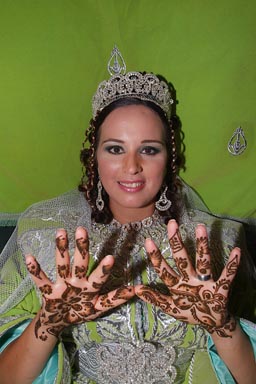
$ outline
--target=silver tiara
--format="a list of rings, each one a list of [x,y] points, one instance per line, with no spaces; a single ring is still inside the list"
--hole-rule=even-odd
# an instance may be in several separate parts
[[[125,73],[126,71],[126,65],[120,52],[116,46],[113,47],[108,65],[108,70],[111,76],[109,80],[105,80],[100,83],[94,96],[92,102],[93,118],[96,118],[97,113],[101,111],[112,102],[122,98],[127,98],[131,97],[150,101],[155,103],[164,111],[168,118],[170,118],[171,112],[171,105],[174,103],[167,83],[160,79],[155,75],[150,73],[132,72]]]

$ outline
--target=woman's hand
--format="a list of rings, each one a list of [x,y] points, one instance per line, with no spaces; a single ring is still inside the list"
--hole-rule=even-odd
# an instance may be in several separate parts
[[[35,327],[35,333],[36,337],[42,340],[47,340],[49,333],[57,337],[62,330],[69,325],[79,324],[97,317],[112,308],[119,306],[134,296],[134,287],[123,286],[108,293],[103,295],[99,294],[101,287],[107,280],[114,263],[114,257],[110,255],[106,256],[99,264],[95,270],[87,277],[87,272],[89,260],[89,241],[87,232],[84,228],[78,227],[75,235],[76,243],[73,266],[71,268],[68,247],[68,240],[66,231],[63,229],[57,230],[56,241],[56,259],[57,277],[55,283],[51,282],[42,269],[34,257],[30,255],[26,256],[26,263],[33,280],[42,293],[43,302],[39,318]]]
[[[215,331],[219,336],[228,337],[235,327],[236,323],[234,319],[230,317],[227,309],[228,299],[231,284],[236,274],[240,260],[240,248],[234,248],[230,254],[228,261],[217,281],[212,280],[210,255],[209,253],[207,232],[204,225],[199,224],[196,229],[196,260],[194,268],[183,244],[176,221],[171,219],[168,224],[168,235],[173,254],[179,273],[177,273],[169,266],[152,240],[147,239],[145,243],[146,250],[151,261],[156,271],[161,279],[166,285],[169,291],[168,295],[163,294],[147,286],[140,285],[135,287],[135,293],[143,300],[159,307],[165,312],[176,318],[191,324],[199,324],[203,326],[211,333]]]

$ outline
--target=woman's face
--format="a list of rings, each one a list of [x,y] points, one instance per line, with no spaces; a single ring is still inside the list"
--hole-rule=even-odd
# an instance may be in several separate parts
[[[99,176],[104,187],[109,196],[109,204],[113,215],[119,222],[124,223],[140,220],[151,215],[155,211],[154,203],[157,195],[162,185],[166,170],[167,156],[164,134],[164,126],[159,116],[149,108],[142,105],[130,105],[117,108],[108,115],[100,127],[100,135],[96,154],[97,158]]]

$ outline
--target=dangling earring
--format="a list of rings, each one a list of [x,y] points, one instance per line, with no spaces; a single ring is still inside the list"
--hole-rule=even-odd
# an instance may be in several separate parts
[[[96,200],[96,206],[99,211],[102,211],[104,207],[104,201],[102,197],[102,184],[100,180],[99,180],[97,184],[98,192],[98,194]]]
[[[167,199],[166,194],[168,187],[166,186],[159,199],[155,204],[156,208],[160,211],[165,211],[169,209],[171,207],[172,203],[171,201]]]

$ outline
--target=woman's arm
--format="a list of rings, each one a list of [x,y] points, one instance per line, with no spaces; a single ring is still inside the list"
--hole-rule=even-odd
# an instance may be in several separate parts
[[[0,354],[0,384],[31,384],[42,371],[54,348],[57,342],[57,337],[53,335],[48,335],[47,341],[43,341],[35,336],[35,326],[39,317],[39,313],[36,316],[24,331],[21,336],[8,345],[4,351]]]

